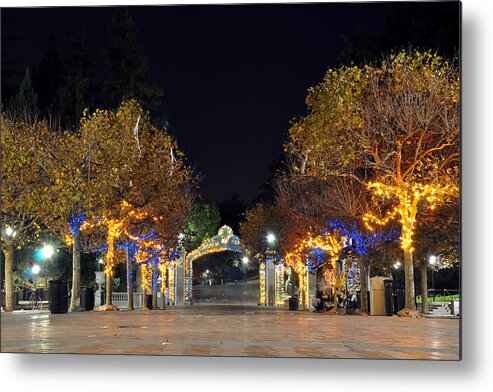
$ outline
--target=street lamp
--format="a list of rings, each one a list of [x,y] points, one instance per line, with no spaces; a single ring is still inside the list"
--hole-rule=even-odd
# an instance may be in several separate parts
[[[41,253],[41,254],[44,260],[45,259],[50,258],[54,253],[55,251],[53,246],[49,245],[46,245],[42,248]]]
[[[249,263],[249,258],[247,256],[243,256],[242,258],[242,262],[245,266],[246,265]]]
[[[39,274],[40,270],[40,266],[36,264],[31,268],[32,273],[34,276],[34,283],[35,287],[37,287],[37,283],[36,279],[38,274]]]
[[[274,244],[276,240],[276,236],[272,233],[268,233],[266,237],[267,241],[270,245],[273,245]]]
[[[429,263],[432,267],[431,266],[432,276],[432,287],[433,297],[435,296],[434,287],[434,267],[437,261],[437,260],[436,256],[432,255],[429,258]]]

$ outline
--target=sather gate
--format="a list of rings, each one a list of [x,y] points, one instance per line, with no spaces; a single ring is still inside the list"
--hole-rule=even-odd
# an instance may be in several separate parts
[[[240,253],[247,253],[238,236],[234,235],[233,231],[230,227],[225,225],[220,228],[217,235],[211,238],[204,240],[202,244],[196,249],[187,254],[183,251],[178,259],[168,264],[167,269],[169,294],[168,299],[170,305],[177,305],[192,304],[193,300],[193,263],[199,258],[208,254],[230,251]],[[265,259],[260,261],[259,266],[259,276],[260,280],[259,295],[259,305],[279,306],[284,305],[285,279],[290,272],[290,269],[276,259],[274,255],[267,254]]]

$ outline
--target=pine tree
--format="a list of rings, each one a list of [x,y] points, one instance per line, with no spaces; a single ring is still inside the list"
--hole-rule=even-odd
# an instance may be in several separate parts
[[[38,115],[39,110],[38,107],[38,98],[33,88],[29,70],[27,67],[25,76],[21,83],[17,94],[11,98],[8,107],[8,112],[10,117],[19,119],[29,124],[35,121]]]
[[[47,52],[42,59],[33,75],[33,82],[35,87],[39,94],[39,106],[42,114],[49,122],[50,128],[60,126],[60,116],[59,109],[58,94],[64,78],[64,69],[62,60],[58,48],[57,42],[54,36],[50,34]]]
[[[58,97],[58,103],[60,110],[62,126],[71,129],[77,128],[84,109],[92,103],[90,99],[92,86],[91,83],[92,75],[90,70],[91,64],[91,56],[89,44],[89,33],[87,25],[87,20],[85,12],[81,11],[77,18],[71,35],[68,42],[68,47],[64,55],[66,71],[64,77],[63,84],[59,90]]]
[[[141,102],[145,109],[152,109],[158,105],[157,99],[162,96],[162,89],[156,87],[150,84],[148,78],[148,59],[142,52],[142,50],[137,39],[137,32],[135,24],[126,7],[116,9],[112,19],[111,38],[111,46],[106,52],[109,69],[110,77],[109,81],[105,83],[104,89],[104,93],[106,104],[110,107],[115,107],[123,100],[134,98]]]

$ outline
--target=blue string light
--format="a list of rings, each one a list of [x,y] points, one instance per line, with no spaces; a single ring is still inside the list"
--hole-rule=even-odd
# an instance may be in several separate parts
[[[356,224],[347,225],[340,221],[335,219],[328,221],[328,228],[323,232],[328,234],[329,231],[338,231],[342,236],[346,237],[346,247],[350,249],[360,256],[367,255],[370,250],[375,248],[382,243],[393,242],[397,242],[400,236],[400,232],[398,230],[394,230],[387,232],[377,232],[363,231],[359,230]]]
[[[79,231],[81,226],[86,222],[86,216],[83,214],[71,214],[69,219],[69,223],[70,229],[72,236],[76,236],[77,235]]]

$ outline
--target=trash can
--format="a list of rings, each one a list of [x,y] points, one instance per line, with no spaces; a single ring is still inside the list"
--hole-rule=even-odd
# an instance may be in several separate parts
[[[289,300],[289,310],[298,310],[298,306],[299,306],[298,302],[298,298],[296,297],[290,297]]]
[[[393,296],[393,306],[394,306],[393,310],[395,314],[399,311],[405,308],[405,291],[404,287],[400,287],[395,284],[395,282],[394,281]]]
[[[388,277],[377,276],[370,279],[370,315],[386,315],[385,294],[385,286],[384,281],[389,280]]]
[[[91,287],[81,287],[80,290],[80,307],[86,311],[90,311],[94,309],[94,289]]]
[[[153,308],[153,298],[152,294],[150,294],[146,296],[146,301],[147,309],[152,310]]]
[[[63,281],[55,280],[49,282],[49,309],[51,313],[67,313],[68,309],[68,297],[67,284]]]
[[[389,316],[393,314],[393,282],[391,279],[387,279],[383,281],[384,285],[384,293],[385,311],[385,315]]]

